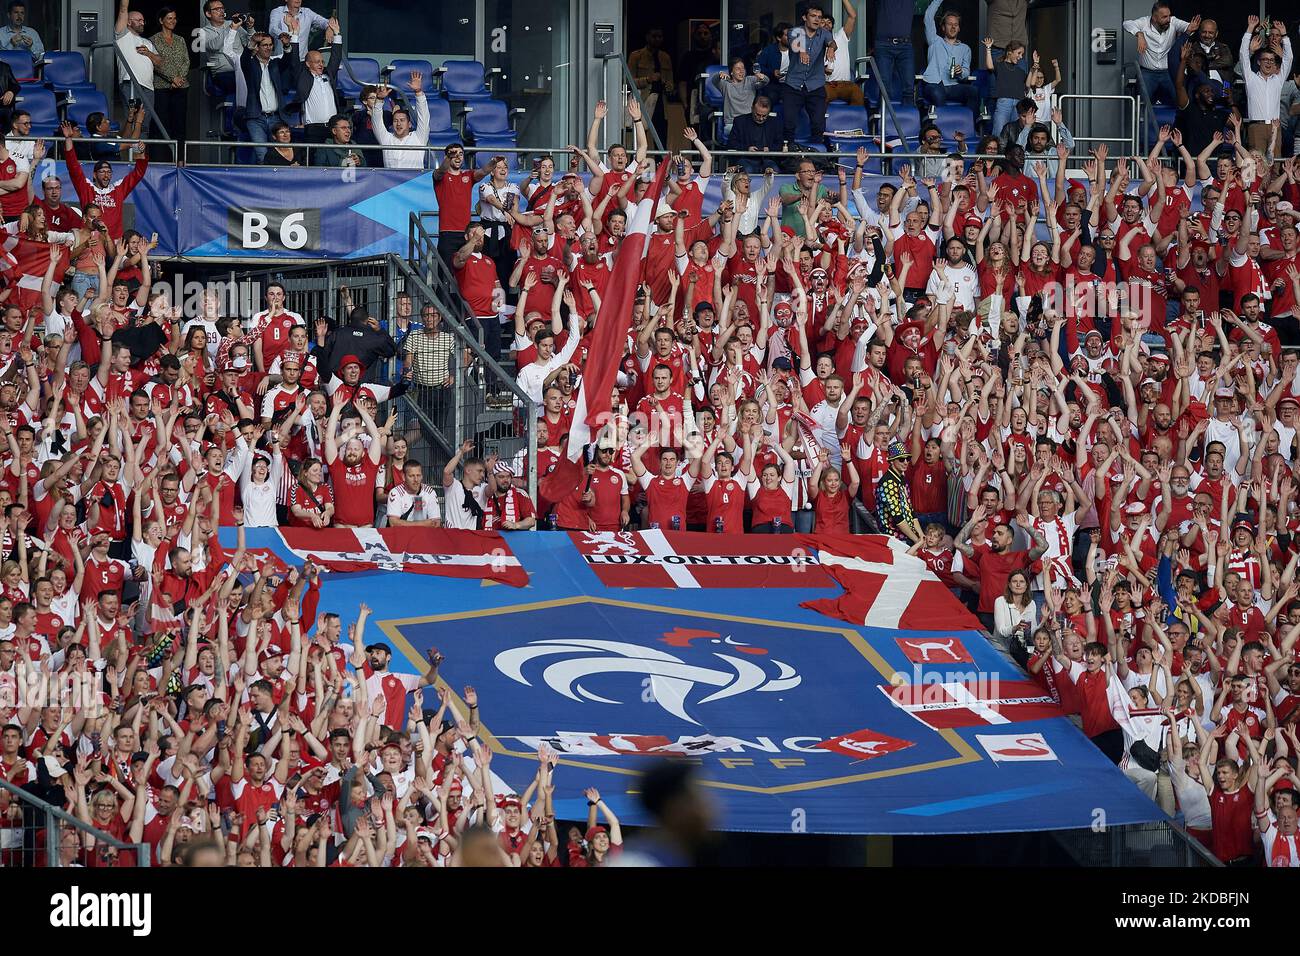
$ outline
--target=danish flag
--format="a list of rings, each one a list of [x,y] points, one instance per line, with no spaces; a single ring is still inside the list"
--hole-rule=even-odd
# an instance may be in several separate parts
[[[972,681],[963,683],[955,682],[890,685],[881,685],[879,690],[898,707],[926,725],[936,729],[1013,723],[1064,716],[1064,711],[1052,698],[1044,694],[1040,686],[1030,681],[997,681],[987,685]]]
[[[945,631],[981,629],[981,625],[919,557],[908,554],[904,544],[887,535],[800,535],[795,537],[808,547],[815,549],[820,567],[846,589],[839,598],[826,598],[805,602],[801,606],[856,625],[894,629]]]

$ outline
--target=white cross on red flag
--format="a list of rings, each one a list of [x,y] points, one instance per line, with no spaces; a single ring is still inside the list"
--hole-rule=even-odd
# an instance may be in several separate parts
[[[940,631],[979,630],[981,625],[921,559],[909,554],[904,543],[885,535],[835,535],[818,534],[797,536],[807,547],[815,549],[820,567],[846,589],[840,597],[803,602],[801,606],[856,625],[895,629]]]

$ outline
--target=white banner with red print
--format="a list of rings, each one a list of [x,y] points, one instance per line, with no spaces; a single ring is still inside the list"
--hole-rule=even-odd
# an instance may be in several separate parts
[[[460,578],[489,580],[518,587],[528,586],[528,575],[502,535],[497,532],[418,527],[414,528],[301,529],[283,528],[279,532],[286,546],[301,560],[309,560],[330,571],[349,572],[376,570],[401,571]]]

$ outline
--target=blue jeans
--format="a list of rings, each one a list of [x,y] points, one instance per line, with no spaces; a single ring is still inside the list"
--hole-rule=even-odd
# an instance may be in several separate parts
[[[71,288],[77,293],[79,299],[84,296],[85,292],[89,289],[98,287],[99,282],[98,275],[84,272],[75,271],[70,283]]]
[[[894,100],[909,104],[914,102],[915,64],[912,44],[910,42],[893,44],[881,38],[877,38],[874,57],[881,74],[878,78]]]
[[[936,84],[922,82],[922,95],[927,102],[935,106],[954,104],[965,105],[978,115],[979,109],[979,99],[978,92],[974,85],[958,83],[950,85]]]
[[[269,142],[271,138],[270,133],[272,125],[279,122],[278,118],[263,115],[258,117],[250,117],[245,119],[245,124],[248,134],[248,141],[259,143]],[[261,147],[254,147],[253,152],[256,164],[262,164],[267,149]]]
[[[1167,70],[1149,70],[1145,68],[1140,68],[1141,75],[1152,102],[1167,105],[1176,105],[1176,94],[1172,78]]]
[[[998,98],[995,103],[995,107],[991,130],[994,135],[998,135],[1007,123],[1014,121],[1017,117],[1016,108],[1017,100],[1013,98]]]

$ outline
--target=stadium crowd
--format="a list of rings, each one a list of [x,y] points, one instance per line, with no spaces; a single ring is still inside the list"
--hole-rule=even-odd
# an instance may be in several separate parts
[[[503,793],[478,734],[478,695],[437,688],[438,654],[423,675],[390,672],[391,647],[366,641],[367,606],[350,622],[320,604],[320,569],[283,566],[245,547],[245,528],[398,526],[610,532],[633,528],[760,534],[877,532],[896,535],[980,614],[992,636],[1127,774],[1225,862],[1297,866],[1300,543],[1300,352],[1300,163],[1281,115],[1293,51],[1286,23],[1249,17],[1238,47],[1243,89],[1193,69],[1207,22],[1176,20],[1157,2],[1141,48],[1178,54],[1178,118],[1146,156],[1114,156],[1102,145],[1077,164],[1058,114],[1022,95],[1003,134],[984,137],[973,158],[942,149],[887,176],[868,175],[865,149],[853,169],[794,158],[794,182],[776,190],[764,170],[722,169],[691,127],[692,154],[670,156],[667,193],[653,202],[644,269],[621,355],[592,355],[588,348],[634,208],[654,179],[640,107],[629,104],[636,145],[598,152],[595,129],[561,175],[548,157],[519,182],[497,155],[476,166],[461,146],[447,147],[433,176],[440,207],[439,249],[490,353],[517,368],[518,417],[537,413],[537,471],[465,442],[432,485],[395,425],[397,401],[413,387],[446,387],[462,354],[434,302],[390,328],[360,306],[339,326],[287,310],[284,286],[268,285],[263,311],[223,316],[215,296],[187,316],[157,279],[151,239],[123,227],[122,207],[149,160],[118,181],[105,161],[83,174],[70,124],[63,147],[79,210],[0,154],[8,267],[0,329],[5,564],[0,570],[0,776],[126,842],[147,842],[156,864],[280,866],[603,865],[622,853],[620,821],[592,788],[588,816],[559,835],[549,748],[524,794]],[[838,51],[819,6],[806,2],[770,77],[784,86],[801,65],[806,85],[784,103],[816,110],[815,88]],[[584,454],[584,480],[556,486],[583,379],[596,362],[618,365],[612,414]],[[22,803],[0,790],[0,863],[27,866],[44,859]],[[130,866],[133,855],[66,829],[59,850],[64,865]],[[965,65],[937,3],[927,12],[939,87]],[[767,123],[766,94],[742,75],[732,130]],[[1026,43],[1009,34],[983,44],[1012,68],[1026,59]],[[215,532],[234,525],[239,543],[228,552]]]

